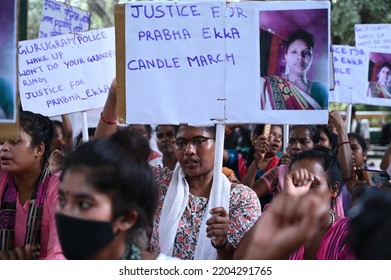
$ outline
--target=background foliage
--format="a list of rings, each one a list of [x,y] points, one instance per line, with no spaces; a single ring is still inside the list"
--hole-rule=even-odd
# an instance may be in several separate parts
[[[346,45],[354,46],[354,25],[357,24],[390,23],[391,21],[391,1],[377,0],[333,0],[331,3],[331,32],[333,44]]]
[[[91,13],[91,20],[90,29],[96,29],[114,26],[114,5],[116,4],[125,2],[126,1],[114,0],[70,0],[66,1],[58,1],[60,2],[64,2],[73,6],[89,12]],[[27,35],[28,39],[34,39],[38,37],[40,19],[42,11],[43,0],[29,0],[28,7],[28,30]]]

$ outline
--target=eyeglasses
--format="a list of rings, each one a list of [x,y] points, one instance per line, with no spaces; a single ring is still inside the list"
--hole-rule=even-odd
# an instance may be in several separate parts
[[[158,139],[162,139],[166,136],[167,138],[171,138],[175,137],[175,135],[173,131],[169,131],[165,133],[162,132],[157,134],[156,136]]]
[[[175,149],[180,150],[186,149],[189,142],[190,142],[193,147],[198,148],[205,146],[206,142],[211,139],[215,139],[215,138],[199,136],[193,138],[192,139],[178,138],[173,142],[175,146]]]

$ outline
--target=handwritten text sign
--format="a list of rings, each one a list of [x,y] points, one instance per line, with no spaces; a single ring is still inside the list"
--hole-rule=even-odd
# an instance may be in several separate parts
[[[355,27],[355,37],[356,47],[363,48],[391,50],[391,24],[356,24]]]
[[[39,35],[40,38],[47,37],[51,37],[61,35],[86,31],[89,29],[90,19],[90,13],[56,1],[52,0],[45,0],[43,4],[42,14]]]
[[[126,122],[131,123],[189,123],[197,125],[209,125],[223,119],[228,123],[277,123],[292,124],[310,120],[311,123],[327,123],[327,110],[314,111],[310,110],[300,110],[285,112],[271,110],[267,112],[260,108],[259,12],[263,9],[276,10],[293,6],[304,9],[329,9],[329,3],[325,1],[296,1],[289,5],[272,1],[231,3],[227,5],[225,1],[159,2],[142,1],[125,4],[125,44]]]
[[[234,51],[225,49],[225,40],[240,40],[240,31],[235,28],[225,28],[224,2],[218,1],[211,2],[147,2],[127,3],[125,8],[126,56],[127,108],[126,114],[128,122],[143,123],[172,123],[185,122],[202,124],[211,123],[213,119],[224,119],[224,114],[223,106],[219,104],[225,95],[225,67],[235,67],[237,62]],[[137,104],[144,104],[147,99],[149,105],[144,107]]]
[[[338,102],[351,103],[355,100],[360,99],[362,100],[364,96],[360,95],[357,80],[357,73],[361,72],[366,73],[366,64],[367,54],[365,50],[360,48],[343,45],[333,45],[331,51],[333,55],[333,59],[335,83],[335,88],[334,92],[330,96],[330,102]]]
[[[80,36],[66,35],[19,42],[18,52],[19,56],[19,83],[20,93],[23,109],[41,113],[50,116],[58,115],[103,107],[112,81],[115,76],[115,41],[114,28],[108,28],[81,33]]]

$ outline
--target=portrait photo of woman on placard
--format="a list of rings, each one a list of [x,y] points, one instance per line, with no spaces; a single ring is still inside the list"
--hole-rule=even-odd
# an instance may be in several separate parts
[[[376,98],[384,98],[391,99],[391,54],[385,53],[376,53],[370,52],[369,55],[368,78],[368,82],[369,82],[367,94],[368,96]]]
[[[328,9],[310,9],[308,10],[294,10],[264,11],[260,12],[260,82],[260,104],[262,110],[328,110],[329,80],[328,51]]]

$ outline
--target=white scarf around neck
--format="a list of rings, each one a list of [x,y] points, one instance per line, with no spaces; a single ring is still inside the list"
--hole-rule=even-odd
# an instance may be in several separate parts
[[[188,203],[189,195],[189,186],[186,180],[186,175],[180,166],[177,166],[174,171],[164,200],[159,223],[159,232],[160,252],[169,256],[173,255],[174,244],[180,219],[183,214]],[[227,213],[229,213],[230,183],[229,181],[223,173],[221,173],[221,177],[216,179],[220,181],[215,188],[213,183],[206,209],[202,220],[195,251],[194,259],[200,260],[217,259],[217,251],[211,244],[210,240],[206,235],[206,222],[210,217],[209,211],[213,208],[220,206],[224,207]]]

